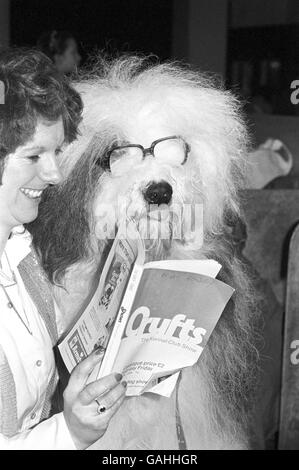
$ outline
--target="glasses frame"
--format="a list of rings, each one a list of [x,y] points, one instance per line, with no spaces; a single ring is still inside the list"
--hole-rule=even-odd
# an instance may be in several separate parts
[[[182,141],[184,145],[185,155],[184,159],[181,165],[185,164],[188,158],[188,155],[191,149],[191,147],[181,136],[177,135],[172,135],[174,136],[170,136],[158,139],[152,142],[151,146],[149,148],[145,148],[139,144],[131,144],[116,146],[112,148],[106,153],[106,157],[102,163],[105,169],[109,170],[111,173],[110,162],[110,158],[112,153],[116,150],[127,148],[132,148],[130,147],[139,148],[143,153],[143,161],[147,155],[151,155],[155,158],[154,150],[156,145],[161,142],[168,140],[178,139]]]

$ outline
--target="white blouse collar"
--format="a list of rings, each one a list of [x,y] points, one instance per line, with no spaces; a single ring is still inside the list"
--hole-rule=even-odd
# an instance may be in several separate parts
[[[0,283],[6,286],[14,282],[7,266],[7,258],[12,271],[15,271],[20,262],[30,253],[30,249],[32,238],[29,232],[22,226],[17,226],[12,230],[11,235],[7,242],[1,259],[2,269],[0,269]]]

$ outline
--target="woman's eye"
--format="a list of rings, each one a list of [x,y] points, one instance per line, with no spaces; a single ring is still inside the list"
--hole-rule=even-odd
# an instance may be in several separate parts
[[[30,160],[35,162],[39,160],[37,159],[41,158],[37,155],[34,155],[26,157]]]
[[[57,150],[56,148],[55,154],[56,156],[62,153],[62,149],[58,148]]]

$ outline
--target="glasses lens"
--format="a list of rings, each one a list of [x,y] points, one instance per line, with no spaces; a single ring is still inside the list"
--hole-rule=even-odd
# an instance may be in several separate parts
[[[167,139],[157,143],[154,149],[154,154],[157,160],[163,163],[174,166],[181,165],[184,163],[186,154],[186,144],[182,139],[178,138],[173,138],[171,139]]]
[[[120,147],[112,151],[110,155],[110,169],[112,174],[116,176],[124,174],[128,172],[133,167],[137,164],[141,162],[143,158],[143,152],[139,147],[129,146],[127,147]]]

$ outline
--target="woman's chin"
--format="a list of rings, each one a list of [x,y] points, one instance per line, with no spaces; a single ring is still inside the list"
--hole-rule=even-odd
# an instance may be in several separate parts
[[[17,225],[21,225],[28,224],[32,222],[37,218],[38,214],[38,205],[37,203],[36,208],[22,212],[19,216],[15,217],[15,218],[18,223]]]

